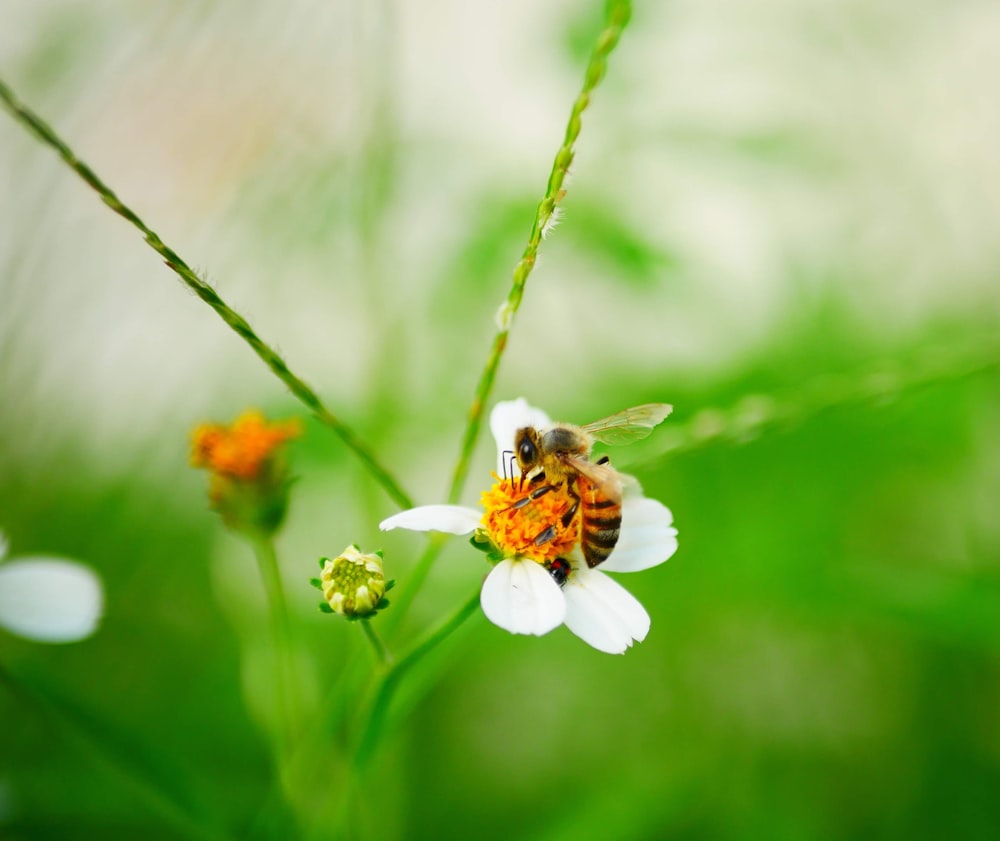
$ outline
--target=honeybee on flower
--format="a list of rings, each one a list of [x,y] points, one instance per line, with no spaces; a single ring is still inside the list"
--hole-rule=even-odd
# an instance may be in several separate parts
[[[489,421],[497,447],[497,471],[494,485],[481,495],[482,510],[456,505],[429,505],[406,510],[383,521],[380,527],[474,535],[473,541],[486,547],[496,562],[484,581],[480,601],[487,619],[512,633],[542,635],[563,624],[591,646],[608,653],[620,653],[646,637],[651,623],[647,612],[633,596],[606,573],[639,571],[665,562],[677,549],[677,538],[670,511],[661,502],[643,496],[637,481],[623,474],[601,472],[602,488],[610,488],[616,506],[619,485],[621,519],[610,551],[593,565],[582,542],[581,498],[572,477],[584,471],[593,473],[598,463],[589,461],[589,441],[584,440],[586,455],[574,455],[576,471],[569,467],[541,480],[555,455],[536,464],[527,449],[520,460],[518,445],[529,439],[537,451],[547,431],[570,428],[589,434],[588,429],[552,424],[547,414],[521,399],[496,404]],[[649,430],[665,417],[670,407],[650,403],[659,408],[639,407],[643,429]],[[522,471],[518,477],[511,468],[516,461]],[[619,420],[622,428],[633,425]]]
[[[521,508],[563,485],[574,501],[560,519],[566,528],[579,516],[581,549],[589,567],[595,567],[607,559],[615,548],[620,533],[622,497],[626,478],[612,468],[606,456],[592,463],[590,456],[595,440],[607,443],[625,443],[645,437],[673,410],[670,405],[655,403],[630,408],[581,427],[560,423],[544,430],[529,426],[517,429],[513,454],[520,468],[522,480],[527,480],[532,489],[528,496],[516,503],[513,508]],[[554,529],[554,524],[534,538],[539,545],[547,540]]]

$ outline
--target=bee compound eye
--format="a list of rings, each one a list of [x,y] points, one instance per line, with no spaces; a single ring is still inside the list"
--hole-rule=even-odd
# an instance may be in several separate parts
[[[526,463],[531,463],[535,460],[536,450],[534,445],[529,438],[525,438],[520,443],[518,447],[518,457],[521,462]]]

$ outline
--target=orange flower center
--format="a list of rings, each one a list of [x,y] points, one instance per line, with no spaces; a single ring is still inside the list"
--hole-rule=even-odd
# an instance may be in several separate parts
[[[507,556],[527,558],[543,564],[567,555],[579,542],[579,516],[574,516],[568,526],[564,526],[562,519],[576,502],[564,483],[534,499],[528,498],[535,488],[519,479],[500,479],[494,476],[498,481],[481,495],[481,503],[485,511],[482,522],[493,544]]]
[[[262,466],[278,446],[301,433],[300,424],[295,420],[269,424],[261,413],[253,410],[243,414],[230,426],[207,424],[197,427],[192,434],[192,450],[191,461],[194,466],[207,468],[217,474],[234,479],[248,481],[258,479]]]

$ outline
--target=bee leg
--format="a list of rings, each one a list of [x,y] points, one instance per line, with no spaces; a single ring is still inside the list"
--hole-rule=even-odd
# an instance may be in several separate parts
[[[540,546],[554,539],[556,535],[556,529],[554,525],[551,525],[534,538],[533,542],[535,546]]]
[[[579,508],[580,500],[576,499],[572,506],[564,514],[561,519],[562,524],[564,528],[568,528],[570,524],[573,520]]]
[[[610,460],[609,456],[605,455],[598,459],[595,463],[599,465],[604,465],[609,464]]]
[[[509,507],[511,509],[516,510],[524,507],[533,501],[539,498],[550,491],[555,490],[557,486],[549,485],[544,485],[533,490],[525,497],[519,500]]]
[[[562,524],[564,528],[568,528],[576,515],[580,505],[581,499],[576,489],[576,484],[574,480],[567,484],[567,491],[574,501],[572,505],[564,514],[561,519]]]
[[[574,501],[570,508],[564,513],[560,519],[563,528],[567,529],[572,522],[578,511],[581,500],[575,489],[573,483],[567,484],[567,491]],[[556,537],[556,528],[554,524],[548,527],[534,538],[534,545],[539,546],[552,540]],[[552,490],[554,486],[548,486],[543,490]],[[532,497],[529,496],[525,501]]]
[[[564,529],[569,527],[577,513],[581,501],[572,484],[567,485],[568,492],[574,500],[573,505],[559,518]],[[556,538],[557,531],[554,524],[549,526],[535,537],[533,541],[535,546],[540,546]],[[524,499],[515,504],[512,508],[518,508],[535,498],[554,489],[556,486],[543,486]]]

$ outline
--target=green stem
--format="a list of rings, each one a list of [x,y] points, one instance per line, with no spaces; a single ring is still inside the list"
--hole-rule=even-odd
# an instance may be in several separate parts
[[[506,346],[510,328],[520,305],[527,280],[535,264],[543,234],[564,194],[562,184],[574,157],[574,145],[580,133],[583,113],[590,103],[591,94],[605,74],[608,60],[630,18],[632,4],[627,0],[612,0],[607,4],[604,28],[598,37],[586,70],[584,84],[572,107],[563,142],[555,156],[544,195],[538,206],[526,247],[514,271],[511,288],[499,314],[499,328],[494,338],[488,358],[479,380],[469,412],[458,461],[453,475],[448,501],[455,504],[460,498],[481,424],[485,406],[489,399],[498,367]]]
[[[225,303],[212,287],[201,278],[102,181],[87,164],[79,160],[71,149],[52,128],[20,101],[9,87],[0,80],[0,98],[13,117],[44,143],[54,149],[66,164],[97,192],[106,205],[140,231],[148,245],[162,257],[167,265],[198,297],[212,308],[232,330],[241,337],[267,366],[314,415],[319,421],[334,431],[348,448],[352,450],[390,497],[402,508],[412,507],[413,503],[389,472],[379,463],[370,449],[357,435],[325,406],[312,388],[291,372],[283,358],[259,337],[245,319]]]
[[[330,837],[331,825],[336,838],[351,838],[359,833],[358,825],[357,798],[362,796],[364,768],[384,734],[385,720],[393,697],[403,678],[418,662],[466,621],[477,609],[479,598],[478,592],[437,628],[428,634],[396,662],[385,661],[380,664],[372,702],[367,708],[356,739],[352,765],[346,768],[327,769],[325,773],[336,782],[337,796],[330,799],[330,804],[336,804],[332,813],[324,815],[325,806],[315,813],[312,828],[306,835],[307,839]],[[343,694],[331,692],[328,698],[325,729],[334,731],[348,711]],[[340,686],[356,682],[349,677]]]
[[[384,733],[384,725],[393,696],[406,674],[430,652],[463,624],[479,608],[479,595],[478,591],[450,617],[418,643],[384,672],[376,688],[374,698],[361,729],[361,734],[355,754],[355,775],[367,764]]]
[[[371,645],[377,659],[381,664],[388,665],[393,661],[392,655],[368,619],[361,619],[360,623],[368,641]]]
[[[274,645],[276,674],[275,686],[281,737],[282,756],[288,757],[298,735],[298,725],[301,708],[299,702],[297,672],[295,663],[292,627],[273,540],[267,536],[258,536],[252,542],[268,601],[272,640]]]

